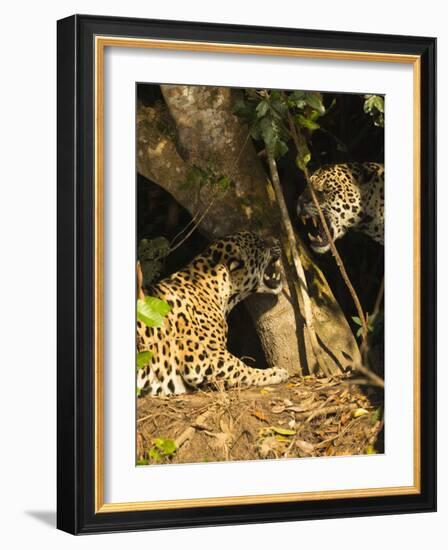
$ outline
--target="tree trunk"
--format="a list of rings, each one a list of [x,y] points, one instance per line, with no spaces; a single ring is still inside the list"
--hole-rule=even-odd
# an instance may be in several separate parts
[[[297,304],[296,279],[288,240],[283,233],[280,215],[272,188],[248,134],[248,130],[232,112],[235,91],[225,88],[174,85],[161,87],[166,105],[159,104],[154,107],[139,105],[137,115],[137,168],[140,174],[153,181],[170,193],[193,216],[208,207],[207,213],[201,221],[198,229],[211,240],[244,228],[280,238],[283,244],[284,291],[278,296],[266,295],[250,296],[245,303],[255,323],[269,366],[280,366],[287,369],[291,374],[308,373],[315,360],[304,323],[302,303]],[[359,351],[352,333],[323,275],[298,240],[300,257],[306,273],[317,335],[328,370],[338,372],[359,359]],[[193,165],[208,170],[211,166],[214,173],[229,177],[234,184],[217,198],[214,186],[203,186],[200,192],[180,185],[187,180],[188,171]]]

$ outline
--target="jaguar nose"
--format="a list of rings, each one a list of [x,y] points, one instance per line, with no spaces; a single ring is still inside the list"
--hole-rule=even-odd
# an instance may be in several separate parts
[[[278,244],[272,247],[271,248],[271,260],[274,261],[278,260],[281,256],[281,249],[279,245]]]
[[[272,236],[268,237],[264,239],[264,244],[267,250],[268,248],[270,252],[271,261],[272,260],[278,260],[281,256],[281,250],[280,241],[276,238]]]
[[[280,245],[280,240],[275,237],[271,235],[271,236],[268,237],[264,239],[265,245],[268,248],[272,248],[279,247]]]

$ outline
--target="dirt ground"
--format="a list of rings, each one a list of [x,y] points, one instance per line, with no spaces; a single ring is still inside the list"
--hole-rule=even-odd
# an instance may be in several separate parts
[[[370,454],[383,452],[382,393],[367,386],[356,385],[349,377],[330,378],[293,378],[284,384],[268,387],[254,387],[243,389],[209,391],[167,398],[146,397],[138,400],[137,409],[137,464],[142,465],[157,463],[189,463],[303,457]]]

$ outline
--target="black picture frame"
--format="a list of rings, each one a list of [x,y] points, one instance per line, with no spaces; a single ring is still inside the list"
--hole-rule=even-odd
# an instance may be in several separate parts
[[[436,42],[435,38],[260,27],[78,15],[57,21],[58,157],[57,175],[58,181],[58,358],[57,407],[58,425],[57,489],[58,493],[57,528],[74,534],[151,529],[363,516],[435,511],[436,507],[436,156]],[[94,116],[94,40],[97,35],[235,44],[366,52],[378,52],[419,56],[421,63],[421,208],[420,213],[421,255],[420,324],[421,346],[421,466],[420,493],[416,494],[288,502],[95,513],[94,427],[95,405],[94,377],[95,255],[94,228],[95,220],[94,189],[95,139]]]

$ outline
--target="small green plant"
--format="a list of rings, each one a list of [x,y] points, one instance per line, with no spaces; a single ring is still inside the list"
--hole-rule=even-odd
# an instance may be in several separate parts
[[[164,266],[164,261],[170,252],[170,242],[164,237],[160,236],[152,239],[148,238],[141,239],[138,248],[137,254],[141,266],[143,278],[142,285],[142,289],[149,289],[152,283],[162,275]]]
[[[181,189],[197,188],[201,189],[205,186],[216,187],[225,192],[233,183],[229,177],[219,173],[213,165],[209,164],[205,169],[196,165],[189,167],[185,181],[180,184]]]
[[[163,324],[164,318],[171,310],[170,305],[166,302],[155,297],[147,296],[143,300],[139,299],[137,302],[137,318],[149,327],[156,328],[160,328]]]
[[[371,424],[374,425],[378,422],[382,420],[383,414],[383,410],[382,406],[380,406],[372,413],[371,418]]]
[[[375,328],[375,325],[376,315],[369,315],[367,312],[366,316],[366,320],[367,328],[369,333],[373,332]],[[362,335],[362,323],[359,317],[357,316],[353,316],[352,319],[355,324],[359,326],[358,330],[357,331],[356,336],[359,337]]]
[[[149,458],[155,463],[159,463],[174,456],[177,451],[177,444],[173,439],[157,438],[153,440],[153,445],[148,453]]]
[[[292,117],[296,124],[310,134],[316,130],[320,130],[319,118],[328,112],[323,103],[321,94],[317,92],[294,91],[290,93],[280,91],[254,90],[246,90],[244,96],[236,101],[234,108],[234,113],[241,118],[249,125],[251,138],[264,141],[268,153],[276,159],[286,154],[289,150],[288,143],[291,137],[289,129],[288,117]],[[295,161],[297,165],[302,171],[311,159],[311,153],[304,142]]]
[[[142,351],[144,352],[139,352],[137,355],[137,370],[139,370],[145,367],[149,362],[152,356],[153,355],[151,351]]]
[[[155,297],[147,296],[142,300],[137,300],[137,318],[149,327],[154,328],[160,328],[163,324],[165,316],[171,311],[171,306],[166,302]],[[152,352],[148,350],[137,353],[136,366],[137,370],[143,369],[149,362],[152,356]],[[140,397],[141,392],[141,388],[137,388],[137,397]]]
[[[383,128],[384,126],[384,98],[379,95],[364,95],[364,112],[372,117],[374,125]]]

